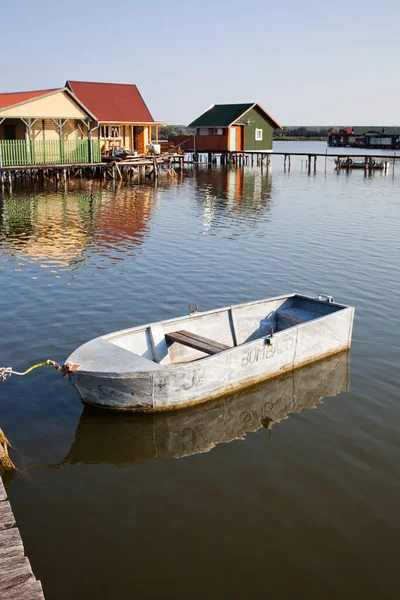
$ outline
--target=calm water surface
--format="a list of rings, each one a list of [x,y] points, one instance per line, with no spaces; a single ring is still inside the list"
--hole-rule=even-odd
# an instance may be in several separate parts
[[[8,493],[36,576],[42,580],[47,600],[136,598],[220,598],[237,599],[268,595],[314,599],[398,599],[400,526],[399,431],[400,169],[365,177],[363,172],[335,173],[332,160],[318,162],[318,173],[308,176],[300,159],[293,160],[291,172],[283,172],[283,157],[274,157],[270,171],[189,169],[182,178],[152,186],[121,185],[115,188],[77,182],[68,189],[17,191],[0,196],[0,245],[1,317],[0,365],[21,369],[48,357],[62,362],[79,344],[106,332],[187,313],[189,302],[197,302],[202,310],[294,291],[312,294],[325,293],[356,307],[354,338],[374,343],[353,342],[350,360],[347,354],[226,399],[187,412],[150,417],[117,415],[83,408],[70,385],[49,368],[23,378],[12,378],[0,388],[0,424],[16,448],[12,456],[24,473],[8,482]],[[275,149],[305,150],[305,146],[284,143]],[[325,145],[312,144],[313,151],[325,150]]]

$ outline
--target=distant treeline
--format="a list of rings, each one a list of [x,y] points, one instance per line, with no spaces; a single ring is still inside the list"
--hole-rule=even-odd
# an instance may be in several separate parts
[[[189,130],[183,125],[166,125],[159,127],[159,139],[167,139],[171,135],[194,135],[194,130]]]
[[[308,139],[310,140],[321,139],[325,140],[326,139],[329,128],[327,127],[316,128],[312,127],[298,126],[300,127],[285,127],[281,130],[274,130],[274,139]]]

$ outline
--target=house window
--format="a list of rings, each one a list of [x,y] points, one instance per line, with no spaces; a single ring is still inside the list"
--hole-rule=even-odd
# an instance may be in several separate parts
[[[255,140],[258,141],[262,141],[263,137],[263,130],[261,129],[256,128],[255,131]]]
[[[213,135],[223,135],[223,129],[221,128],[214,128],[213,131]]]
[[[6,124],[2,127],[4,127],[4,139],[7,140],[15,140],[17,139],[16,134],[16,125],[12,124]]]
[[[105,126],[101,126],[101,138],[104,139],[119,139],[120,137],[120,127],[116,125],[112,125],[112,126],[107,125]]]
[[[203,135],[209,135],[209,129],[207,128],[199,128],[198,133],[198,135],[202,136]]]

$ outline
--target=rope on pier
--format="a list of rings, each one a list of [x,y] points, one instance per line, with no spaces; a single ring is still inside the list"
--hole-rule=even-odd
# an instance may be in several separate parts
[[[11,375],[25,376],[34,370],[41,367],[52,366],[58,371],[60,371],[64,378],[71,370],[75,370],[67,365],[60,366],[57,362],[50,360],[46,360],[46,361],[33,365],[23,372],[14,371],[11,367],[0,367],[0,380],[3,384]]]
[[[18,471],[14,464],[10,458],[8,452],[9,447],[11,447],[10,443],[0,427],[0,465],[4,470],[9,472]],[[1,484],[1,478],[0,481]]]

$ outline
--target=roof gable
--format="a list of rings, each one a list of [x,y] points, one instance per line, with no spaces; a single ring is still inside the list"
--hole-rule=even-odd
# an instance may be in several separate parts
[[[7,108],[11,107],[15,105],[20,104],[38,97],[46,95],[51,93],[57,91],[57,87],[56,89],[41,90],[21,92],[9,93],[0,93],[0,109]]]
[[[244,103],[240,104],[226,104],[214,105],[199,117],[187,126],[190,127],[228,127],[234,124],[246,124],[238,122],[247,112],[253,108],[256,108],[270,123],[273,127],[281,129],[281,126],[257,103]]]
[[[253,103],[246,103],[244,104],[224,104],[214,105],[190,124],[189,127],[228,127],[239,118],[255,104]]]
[[[29,118],[50,118],[77,119],[88,118],[96,120],[92,114],[68,88],[60,88],[51,90],[43,90],[32,92],[24,92],[13,94],[0,94],[0,117]]]
[[[261,106],[260,104],[256,103],[250,107],[250,109],[243,114],[241,115],[240,119],[242,119],[242,122],[239,120],[236,121],[236,124],[248,124],[246,121],[246,113],[250,110],[254,108],[255,111],[259,114],[266,120],[267,120],[273,129],[282,129],[282,127],[276,120],[272,118],[270,114],[265,111]]]
[[[67,80],[66,85],[77,97],[95,116],[100,122],[139,123],[153,123],[154,121],[136,85],[93,82],[82,82]]]

